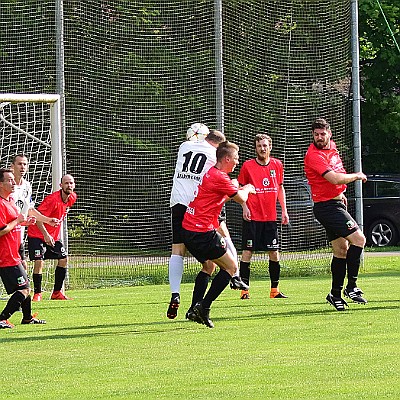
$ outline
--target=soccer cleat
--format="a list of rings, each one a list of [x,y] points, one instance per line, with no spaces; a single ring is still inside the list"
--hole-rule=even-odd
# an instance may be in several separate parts
[[[281,292],[280,291],[275,289],[276,290],[271,289],[270,294],[270,298],[287,298],[289,297],[285,295]]]
[[[214,325],[212,321],[209,317],[209,315],[210,309],[205,309],[200,301],[193,306],[193,310],[194,312],[200,320],[202,324],[203,324],[210,328],[214,328]]]
[[[348,308],[348,305],[346,301],[340,297],[336,297],[329,293],[326,298],[327,302],[333,306],[338,311],[344,311],[346,305]]]
[[[250,299],[249,291],[247,290],[242,290],[241,293],[240,299]]]
[[[249,289],[249,285],[248,285],[244,282],[243,282],[241,278],[237,276],[233,276],[231,279],[230,284],[230,288],[234,290],[247,290]]]
[[[35,293],[33,296],[32,301],[37,302],[42,301],[42,293]]]
[[[186,319],[197,323],[202,324],[202,323],[201,319],[197,316],[192,307],[190,307],[188,311],[186,313]]]
[[[5,329],[9,328],[10,329],[14,328],[14,325],[7,320],[0,320],[0,329]]]
[[[54,291],[52,294],[50,299],[53,300],[71,300],[73,299],[66,296],[60,291]]]
[[[180,299],[179,295],[177,296],[171,297],[171,299],[167,312],[167,317],[170,319],[175,319],[177,316],[178,310],[180,303]]]
[[[36,312],[35,314],[33,314],[31,319],[28,320],[22,319],[21,324],[46,324],[46,321],[44,320],[38,319],[36,318],[37,314]]]
[[[362,298],[363,292],[360,288],[356,287],[355,287],[351,289],[347,288],[344,289],[344,295],[349,298],[354,302],[360,304],[365,304],[368,302],[367,301],[363,296]]]

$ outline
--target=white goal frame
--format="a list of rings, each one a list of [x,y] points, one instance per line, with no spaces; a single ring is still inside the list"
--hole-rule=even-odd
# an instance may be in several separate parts
[[[8,93],[0,93],[0,107],[5,103],[46,103],[50,105],[50,127],[51,143],[52,165],[52,187],[53,191],[59,190],[59,186],[63,173],[63,158],[61,120],[61,116],[60,95],[56,94],[28,94],[24,93],[20,94]],[[41,142],[40,139],[36,138],[27,132],[23,131],[5,119],[0,112],[0,119],[8,125],[19,132],[28,136],[35,141]],[[50,146],[46,143],[41,143],[46,146]]]

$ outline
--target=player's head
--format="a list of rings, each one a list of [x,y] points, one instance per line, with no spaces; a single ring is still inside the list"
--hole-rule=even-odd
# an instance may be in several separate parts
[[[218,146],[216,154],[217,160],[217,166],[221,168],[223,171],[228,173],[233,171],[239,162],[239,157],[238,153],[240,148],[234,143],[228,141],[224,141]]]
[[[220,143],[225,142],[226,140],[225,135],[220,131],[211,129],[205,140],[215,147],[218,147]]]
[[[29,162],[27,157],[23,154],[21,153],[14,156],[13,157],[11,163],[11,167],[14,173],[16,178],[25,176],[28,170],[28,166]]]
[[[270,155],[270,154],[272,147],[272,140],[270,136],[266,134],[261,134],[261,133],[256,135],[254,139],[254,143],[255,149],[257,156],[258,159],[263,160],[267,159]]]
[[[318,118],[313,122],[312,127],[313,141],[315,146],[320,149],[325,149],[329,148],[330,140],[332,135],[329,124],[325,119],[321,118]]]
[[[1,169],[0,170],[0,192],[7,196],[13,192],[14,192],[15,184],[16,184],[12,169],[7,169],[3,168]]]
[[[67,195],[71,194],[74,191],[75,187],[75,181],[72,175],[68,174],[67,174],[62,177],[60,185],[62,192]]]

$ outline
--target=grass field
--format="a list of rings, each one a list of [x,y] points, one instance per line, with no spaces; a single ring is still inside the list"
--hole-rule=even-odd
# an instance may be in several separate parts
[[[400,263],[384,270],[385,261],[381,259],[382,268],[361,275],[359,282],[370,302],[364,306],[352,303],[346,312],[339,313],[323,301],[330,287],[330,276],[289,277],[282,280],[281,288],[291,298],[276,300],[268,299],[267,280],[252,281],[250,301],[238,300],[238,292],[227,289],[214,304],[211,313],[216,328],[212,329],[183,319],[190,302],[192,284],[184,284],[182,288],[182,304],[177,320],[169,321],[165,315],[169,294],[168,285],[156,285],[75,291],[67,293],[75,298],[70,302],[45,301],[33,304],[40,317],[47,319],[47,326],[19,326],[20,313],[16,313],[10,320],[16,324],[15,330],[0,330],[0,345],[2,352],[2,376],[0,388],[1,399],[132,399],[137,398],[160,399],[353,399],[400,398],[400,365],[399,361],[400,317]]]

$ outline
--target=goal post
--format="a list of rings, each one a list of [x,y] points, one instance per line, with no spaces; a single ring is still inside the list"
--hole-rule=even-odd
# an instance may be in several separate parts
[[[61,119],[60,96],[57,94],[26,94],[0,93],[0,118],[4,127],[8,127],[13,130],[18,134],[24,135],[42,145],[51,149],[51,169],[52,191],[57,190],[62,177],[63,161],[63,157],[61,127]],[[29,132],[29,128],[24,130],[21,126],[23,123],[19,116],[13,114],[12,107],[8,119],[4,114],[4,108],[9,104],[20,104],[22,103],[41,103],[49,105],[49,136],[47,141],[43,141],[41,137],[36,136],[34,132]],[[29,112],[24,115],[25,124],[30,125],[30,122],[37,118],[37,113],[31,114],[34,116],[29,116]],[[18,125],[12,121],[17,120]],[[42,126],[44,121],[39,124]],[[19,146],[15,146],[17,150]]]

